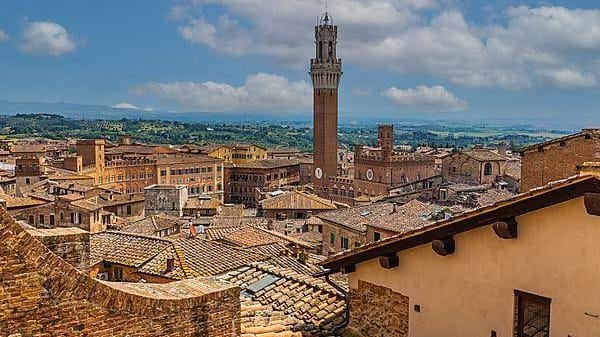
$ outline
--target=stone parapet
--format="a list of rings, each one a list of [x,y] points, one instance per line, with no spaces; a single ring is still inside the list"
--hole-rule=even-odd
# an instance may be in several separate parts
[[[25,230],[4,210],[0,210],[0,297],[0,337],[15,334],[25,336],[180,336],[240,337],[240,307],[238,287],[210,279],[193,279],[166,284],[122,283],[102,282],[89,277],[65,261]]]

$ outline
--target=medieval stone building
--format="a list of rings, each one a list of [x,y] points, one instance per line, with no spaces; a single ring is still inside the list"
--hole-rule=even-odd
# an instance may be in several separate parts
[[[582,131],[571,135],[526,147],[521,150],[522,161],[521,172],[521,190],[527,190],[560,179],[564,179],[577,173],[577,166],[588,161],[597,161],[600,156],[600,129],[583,129]]]

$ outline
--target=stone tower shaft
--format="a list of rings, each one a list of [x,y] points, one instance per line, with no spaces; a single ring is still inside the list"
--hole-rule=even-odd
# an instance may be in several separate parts
[[[338,89],[342,74],[342,60],[337,57],[337,26],[333,25],[333,20],[327,11],[322,17],[319,23],[315,28],[315,57],[310,60],[310,73],[314,90],[313,96],[314,100],[313,112],[314,122],[314,162],[313,183],[317,191],[322,192],[326,186],[329,177],[335,177],[337,173],[337,136],[338,114]]]

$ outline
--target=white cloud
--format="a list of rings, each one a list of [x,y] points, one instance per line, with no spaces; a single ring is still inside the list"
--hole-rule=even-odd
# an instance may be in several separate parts
[[[154,108],[150,107],[148,107],[142,108],[130,103],[125,102],[121,102],[112,106],[111,107],[115,109],[127,109],[136,110],[151,111],[155,110]]]
[[[593,87],[598,85],[598,75],[588,72],[583,73],[578,70],[566,69],[544,69],[539,71],[538,70],[538,75],[546,80],[548,83],[564,87]]]
[[[47,54],[56,56],[74,51],[76,47],[76,44],[64,27],[57,23],[53,22],[30,22],[25,27],[23,33],[23,38],[21,47],[25,52],[33,54]]]
[[[245,30],[241,29],[236,21],[231,19],[226,15],[222,15],[215,26],[203,19],[191,19],[188,24],[180,28],[180,32],[183,38],[194,43],[205,44],[212,48],[231,54],[238,55],[246,53],[251,46],[252,41]]]
[[[130,103],[122,102],[123,103],[119,103],[112,106],[111,107],[115,109],[127,109],[140,110],[140,108]]]
[[[166,101],[174,102],[183,109],[207,112],[226,112],[230,111],[245,112],[298,112],[310,110],[312,90],[310,85],[305,81],[297,81],[293,82],[284,77],[271,74],[259,73],[248,77],[242,86],[236,87],[226,83],[206,82],[202,83],[194,82],[152,83],[135,88],[134,93],[141,95],[150,95]]]
[[[0,42],[7,40],[11,37],[5,32],[1,29],[0,30]]]
[[[395,87],[390,87],[381,94],[389,98],[403,110],[440,112],[457,111],[468,109],[468,103],[456,97],[453,93],[449,92],[441,85],[429,87],[425,86],[418,86],[414,88],[406,89],[399,89]]]
[[[600,9],[570,9],[562,7],[512,7],[501,13],[488,13],[494,20],[494,24],[477,25],[467,22],[452,0],[338,0],[330,4],[335,22],[340,25],[340,56],[347,62],[378,70],[391,70],[403,74],[414,74],[438,77],[456,84],[470,86],[496,86],[508,88],[524,88],[543,84],[548,85],[583,87],[600,85],[600,70],[597,65],[600,52]],[[228,54],[239,55],[253,54],[264,55],[297,69],[306,69],[308,58],[314,53],[311,28],[316,22],[316,14],[323,10],[322,0],[190,0],[174,6],[171,17],[181,20],[180,34],[191,43],[201,44]],[[215,5],[222,6],[226,14],[214,20],[202,16],[202,8]]]

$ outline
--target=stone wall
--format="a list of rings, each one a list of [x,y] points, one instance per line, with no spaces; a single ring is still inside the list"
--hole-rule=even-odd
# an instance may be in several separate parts
[[[456,153],[442,159],[442,174],[447,180],[458,183],[465,183],[474,182],[485,185],[491,185],[496,181],[497,177],[504,175],[506,163],[505,161],[497,161],[481,162],[473,159],[466,154]],[[490,175],[484,175],[484,165],[490,162],[492,170]]]
[[[54,253],[73,266],[82,272],[87,273],[90,266],[90,247],[89,232],[60,233],[60,228],[58,231],[54,230],[34,230],[29,232],[39,240]],[[70,231],[72,229],[65,229],[66,231]]]
[[[408,336],[409,320],[409,298],[398,293],[394,292],[390,289],[359,280],[358,283],[358,289],[350,289],[349,295],[350,315],[350,326],[358,330],[364,337],[376,337],[380,336],[391,337],[403,337]]]
[[[324,220],[322,236],[322,254],[326,256],[345,250],[341,246],[341,237],[348,238],[348,249],[351,249],[357,246],[357,242],[361,246],[367,243],[366,233],[350,229],[344,226],[329,222]],[[334,241],[332,245],[331,241],[331,236],[332,232],[334,236]]]
[[[209,279],[191,279],[162,285],[146,283],[123,283],[101,282],[90,278],[61,259],[38,240],[29,234],[4,211],[0,210],[0,295],[0,336],[121,336],[240,337],[240,315],[239,288]]]
[[[145,215],[148,216],[159,214],[165,214],[177,217],[181,217],[183,214],[183,208],[188,200],[188,191],[186,186],[182,185],[155,185],[144,188],[145,204]]]
[[[566,178],[573,175],[577,174],[577,165],[588,162],[600,161],[600,131],[596,130],[590,130],[588,138],[584,133],[580,135],[567,140],[554,142],[541,147],[541,149],[534,148],[523,153],[521,169],[521,191],[526,191],[532,188],[544,185],[550,182]]]

